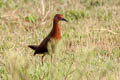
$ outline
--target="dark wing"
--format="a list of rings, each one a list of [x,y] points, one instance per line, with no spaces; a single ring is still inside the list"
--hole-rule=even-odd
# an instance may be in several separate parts
[[[33,54],[39,53],[43,53],[48,52],[47,45],[50,39],[50,36],[47,36],[41,43],[35,51],[35,53]]]

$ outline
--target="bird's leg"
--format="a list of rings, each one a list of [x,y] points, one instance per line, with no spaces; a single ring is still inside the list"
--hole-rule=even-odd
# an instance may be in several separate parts
[[[51,53],[51,65],[52,63],[52,57],[53,57]]]
[[[43,60],[45,55],[46,54],[43,54],[42,59],[42,64],[43,66],[43,61],[45,60]]]

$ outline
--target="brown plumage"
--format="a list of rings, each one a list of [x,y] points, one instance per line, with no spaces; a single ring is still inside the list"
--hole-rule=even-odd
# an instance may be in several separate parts
[[[43,54],[42,59],[42,65],[43,63],[43,58],[46,54],[47,51],[48,53],[48,47],[47,49],[48,45],[48,42],[52,41],[50,40],[52,39],[58,41],[61,39],[61,31],[59,23],[59,21],[64,21],[69,22],[65,19],[64,18],[61,14],[56,14],[53,21],[53,27],[51,31],[47,37],[42,41],[40,45],[31,45],[27,46],[29,47],[34,50],[35,50],[34,55],[39,54]]]

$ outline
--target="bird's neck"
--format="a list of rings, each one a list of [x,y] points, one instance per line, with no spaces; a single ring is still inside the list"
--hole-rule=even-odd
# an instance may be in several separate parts
[[[55,20],[53,22],[53,30],[52,28],[53,33],[53,37],[57,39],[61,39],[61,31],[59,23],[59,21]]]

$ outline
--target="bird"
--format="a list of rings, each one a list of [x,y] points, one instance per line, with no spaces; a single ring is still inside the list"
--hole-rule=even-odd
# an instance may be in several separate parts
[[[43,59],[46,54],[49,53],[48,50],[49,52],[48,47],[49,41],[50,43],[52,39],[53,40],[58,42],[61,40],[61,28],[59,22],[59,21],[63,21],[67,22],[69,21],[65,19],[62,14],[56,14],[54,17],[53,22],[53,26],[51,32],[48,34],[49,35],[44,38],[46,39],[42,39],[44,40],[39,44],[41,45],[29,45],[27,46],[35,51],[34,53],[34,57],[36,54],[43,54],[42,57],[42,65],[43,63]],[[54,43],[57,44],[56,42]],[[54,48],[54,47],[53,46],[53,48]],[[52,58],[52,57],[51,56],[51,58]]]

